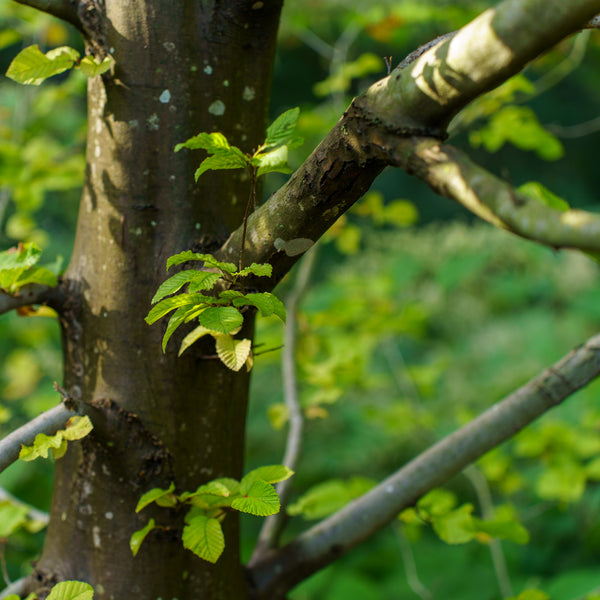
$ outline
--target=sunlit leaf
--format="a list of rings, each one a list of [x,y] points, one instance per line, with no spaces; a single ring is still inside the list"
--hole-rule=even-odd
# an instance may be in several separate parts
[[[154,488],[150,490],[141,496],[137,504],[135,511],[136,513],[141,511],[145,507],[161,498],[172,495],[175,489],[175,483],[172,481],[168,489]]]
[[[190,550],[199,557],[211,563],[215,563],[223,552],[225,545],[223,532],[220,524],[218,520],[201,515],[197,515],[189,521],[183,530],[182,539],[184,547]]]
[[[270,484],[278,483],[278,482],[286,480],[291,477],[295,472],[284,465],[270,465],[268,466],[263,466],[253,470],[246,474],[242,480],[242,484],[248,485],[252,481],[256,479],[260,479]]]
[[[139,550],[142,543],[147,535],[151,531],[155,528],[155,521],[152,517],[148,522],[145,527],[133,533],[130,539],[129,543],[132,554],[136,556]]]
[[[5,75],[15,81],[22,84],[40,85],[46,79],[52,76],[63,72],[71,68],[80,55],[75,49],[67,47],[63,47],[55,49],[43,54],[38,45],[33,45],[22,50],[12,61]]]
[[[286,111],[276,118],[268,128],[266,134],[265,147],[273,147],[284,144],[290,140],[296,127],[300,111],[299,107],[295,107]]]
[[[78,67],[84,75],[90,78],[100,75],[108,71],[111,67],[114,61],[110,56],[105,57],[102,61],[98,62],[98,60],[91,56],[85,56],[79,63]]]
[[[256,479],[252,479],[245,484],[242,482],[240,485],[240,493],[242,497],[233,499],[231,507],[242,512],[258,516],[266,516],[278,513],[280,509],[280,503],[278,495],[273,486],[264,481]]]
[[[234,371],[239,371],[246,362],[251,352],[251,340],[247,339],[238,340],[228,335],[220,335],[216,337],[216,348],[217,354],[222,362],[230,369]]]
[[[46,600],[92,600],[94,593],[92,586],[87,583],[78,581],[64,581],[55,585],[52,589]]]
[[[239,311],[235,308],[230,306],[219,306],[217,307],[211,307],[202,312],[198,319],[200,324],[210,330],[224,334],[229,334],[243,324],[243,317]]]
[[[211,297],[198,293],[192,294],[182,294],[164,299],[157,303],[149,312],[145,319],[148,324],[152,324],[173,310],[181,307],[202,305],[204,303],[210,303]]]

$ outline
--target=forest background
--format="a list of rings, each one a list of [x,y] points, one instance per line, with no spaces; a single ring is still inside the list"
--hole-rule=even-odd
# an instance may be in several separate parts
[[[321,518],[520,385],[598,330],[600,319],[600,273],[598,265],[578,252],[555,252],[479,223],[462,208],[431,193],[398,169],[385,171],[371,190],[277,289],[283,299],[302,291],[298,322],[297,356],[301,398],[306,424],[304,451],[294,481],[291,511],[297,515],[292,531],[304,527],[304,520]],[[360,547],[291,592],[292,600],[435,598],[468,600],[516,595],[534,587],[555,600],[600,599],[600,382],[596,382],[454,479],[415,514],[409,512]],[[600,32],[586,32],[568,39],[497,90],[473,103],[450,128],[455,145],[467,147],[477,162],[517,186],[536,180],[574,206],[598,212],[600,119]],[[354,95],[387,73],[386,60],[395,66],[407,53],[436,36],[460,28],[493,1],[345,3],[334,0],[289,0],[284,8],[270,115],[300,105],[299,133],[306,141],[289,160],[295,168],[329,129]],[[84,171],[85,113],[85,78],[75,73],[57,77],[36,89],[0,78],[0,251],[23,241],[36,241],[57,272],[68,263]],[[53,382],[62,380],[58,324],[51,318],[23,318],[9,313],[0,320],[0,437],[58,402]],[[253,376],[247,469],[282,461],[286,435],[280,350],[258,355]],[[43,49],[78,44],[78,36],[64,24],[14,3],[0,3],[0,73],[21,48],[37,42]],[[12,466],[0,476],[1,487],[40,511],[48,510],[53,467],[50,460]],[[41,547],[43,530],[33,533],[22,528],[1,545],[8,576],[14,580],[26,574]],[[516,529],[512,541],[496,542],[482,532],[465,535],[464,520],[471,504],[476,515],[503,515]],[[281,326],[261,318],[256,341],[266,350],[282,346]],[[244,520],[245,556],[249,555],[260,524]],[[428,508],[444,513],[434,529],[421,521]],[[282,183],[272,174],[264,196]]]

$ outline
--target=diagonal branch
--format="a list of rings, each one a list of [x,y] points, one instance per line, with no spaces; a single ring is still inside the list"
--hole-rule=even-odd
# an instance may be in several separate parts
[[[429,185],[438,194],[457,201],[479,217],[499,227],[507,229],[516,234],[556,248],[574,248],[592,252],[600,252],[600,215],[585,211],[573,209],[564,211],[550,207],[537,200],[516,192],[511,185],[474,163],[465,153],[450,145],[442,144],[433,139],[413,139],[401,141],[392,153],[398,158],[397,164]]]
[[[62,403],[36,417],[21,427],[12,432],[0,440],[0,473],[4,470],[18,459],[22,445],[32,445],[37,434],[41,433],[52,435],[65,426],[66,422],[75,414],[64,404]]]
[[[511,437],[545,412],[554,407],[600,374],[600,334],[593,337],[525,385],[466,425],[433,446],[370,491],[331,516],[302,534],[285,547],[272,551],[258,561],[249,563],[248,571],[257,599],[282,597],[288,590],[311,574],[329,564],[394,519],[401,510],[414,504],[421,496],[441,484],[493,448]]]
[[[452,118],[474,98],[492,89],[522,69],[533,59],[569,34],[582,28],[600,9],[600,0],[505,0],[452,35],[444,36],[424,52],[415,52],[389,75],[373,85],[353,102],[338,123],[283,187],[248,218],[245,252],[247,262],[270,262],[273,266],[273,278],[256,284],[272,288],[311,244],[317,241],[328,228],[365,193],[375,178],[387,164],[402,165],[402,160],[390,155],[390,149],[397,148],[401,141],[413,137],[446,138],[445,128]],[[220,249],[219,257],[226,261],[238,255],[243,233],[240,226]]]
[[[70,23],[81,30],[81,23],[77,9],[79,4],[79,0],[14,0],[18,3],[41,11]]]
[[[51,287],[39,284],[30,284],[23,287],[14,295],[8,294],[0,291],[0,315],[8,312],[12,310],[27,306],[47,304],[58,309],[62,304],[64,300],[62,286]]]

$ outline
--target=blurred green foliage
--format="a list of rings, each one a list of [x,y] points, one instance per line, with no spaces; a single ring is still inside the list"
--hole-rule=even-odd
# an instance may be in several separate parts
[[[600,323],[599,268],[578,253],[556,253],[483,225],[473,225],[472,217],[397,170],[387,170],[361,202],[333,228],[319,248],[319,262],[299,314],[298,365],[302,406],[308,422],[304,451],[294,485],[295,513],[310,519],[324,516],[523,383],[597,330]],[[600,550],[600,413],[597,406],[600,385],[596,382],[477,464],[493,500],[496,518],[524,526],[531,536],[527,545],[502,542],[515,597],[521,600],[600,598],[597,556]],[[452,142],[467,148],[478,162],[517,185],[537,180],[572,205],[598,210],[597,111],[600,34],[596,32],[562,42],[521,74],[470,105],[451,125]],[[493,2],[413,0],[342,2],[338,0],[287,0],[284,11],[273,87],[272,116],[300,104],[299,133],[308,141],[290,154],[295,167],[333,125],[352,97],[387,73],[385,57],[395,66],[407,53],[435,36],[460,27]],[[40,244],[47,260],[69,255],[84,172],[84,77],[72,74],[32,90],[0,78],[0,251],[27,240]],[[467,530],[469,543],[448,546],[437,539],[430,498],[422,506],[308,581],[290,595],[295,600],[321,600],[423,598],[490,600],[500,597],[489,546],[490,532],[468,528],[483,512],[480,495],[470,479],[461,474],[437,492],[438,533],[455,540]],[[51,383],[62,379],[58,324],[48,318],[22,318],[9,313],[0,319],[0,436],[57,402]],[[256,359],[249,424],[247,468],[281,461],[286,429],[278,352],[266,352]],[[44,51],[65,44],[82,47],[72,29],[11,1],[0,6],[0,72],[23,46],[38,42]],[[27,502],[47,511],[52,464],[15,464],[0,476],[0,484]],[[5,546],[9,572],[13,579],[28,571],[43,538],[20,529]],[[281,327],[268,319],[259,322],[257,341],[267,350],[281,345]],[[247,557],[256,538],[257,523],[245,522],[243,545]],[[299,515],[291,520],[291,534],[307,526]],[[284,297],[295,276],[291,274],[280,288]],[[272,175],[272,188],[284,180]]]

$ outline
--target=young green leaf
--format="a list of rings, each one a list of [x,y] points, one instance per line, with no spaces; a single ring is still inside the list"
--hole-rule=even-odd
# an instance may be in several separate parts
[[[167,261],[167,271],[171,266],[194,260],[203,261],[205,267],[214,267],[219,269],[224,272],[231,274],[235,273],[237,269],[236,265],[232,263],[217,261],[213,256],[209,254],[195,253],[191,251],[185,251],[172,256]]]
[[[213,331],[223,334],[229,334],[235,330],[243,324],[243,317],[237,309],[231,306],[219,306],[208,308],[199,315],[198,320],[201,325]]]
[[[232,493],[227,486],[217,480],[214,480],[198,487],[195,492],[185,492],[179,496],[179,500],[183,502],[194,496],[205,495],[211,495],[223,497],[227,497]]]
[[[168,489],[154,488],[150,490],[141,496],[136,507],[135,512],[137,513],[150,504],[162,498],[173,495],[175,488],[174,482],[171,483]]]
[[[249,358],[251,350],[251,340],[247,339],[238,340],[233,338],[229,335],[220,335],[216,337],[216,348],[217,354],[222,362],[230,369],[234,371],[239,371]]]
[[[133,533],[130,539],[129,543],[132,554],[136,556],[142,543],[147,535],[151,531],[155,528],[155,521],[152,517],[148,522],[145,527]]]
[[[27,243],[0,253],[0,271],[4,270],[31,267],[37,263],[41,256],[41,250],[35,243]]]
[[[293,171],[288,164],[288,147],[284,145],[264,154],[259,154],[252,159],[253,164],[257,167],[257,176],[261,176],[271,172],[278,172],[288,174]]]
[[[161,284],[151,301],[152,305],[165,297],[178,291],[186,284],[190,284],[189,289],[189,293],[193,293],[199,291],[211,289],[219,279],[221,274],[202,271],[190,270],[184,270],[172,276]]]
[[[259,264],[253,263],[246,267],[237,273],[237,276],[246,276],[251,274],[260,277],[270,277],[272,274],[272,265],[268,263],[263,263]]]
[[[295,107],[281,114],[268,128],[266,134],[266,138],[264,146],[268,148],[272,148],[279,145],[285,144],[291,140],[294,131],[296,127],[300,111],[299,107]]]
[[[177,309],[170,317],[162,342],[162,349],[164,353],[166,350],[166,346],[170,338],[179,326],[186,321],[188,315],[196,311],[196,306],[186,306]]]
[[[95,58],[91,56],[85,56],[79,63],[78,67],[84,75],[90,78],[100,75],[108,71],[111,67],[114,61],[110,56],[105,57],[102,61],[99,61]]]
[[[26,524],[28,511],[27,506],[21,505],[18,506],[7,501],[3,501],[0,505],[0,540],[4,540],[14,533],[18,529]]]
[[[266,516],[278,513],[280,509],[280,503],[278,495],[273,486],[262,480],[257,479],[253,479],[244,485],[243,479],[240,485],[240,492],[243,497],[236,498],[231,502],[231,507],[239,511],[258,516]]]
[[[262,466],[247,473],[242,480],[242,483],[246,482],[246,485],[252,481],[260,479],[270,484],[277,483],[286,480],[292,476],[295,473],[285,465],[269,465],[267,466]]]
[[[182,539],[184,547],[190,550],[199,557],[211,563],[215,563],[223,552],[225,545],[223,532],[219,520],[202,515],[195,515],[183,529]]]
[[[545,205],[551,208],[558,210],[562,212],[567,211],[571,208],[567,202],[540,183],[535,181],[531,181],[525,183],[518,187],[516,191]]]
[[[87,435],[92,431],[93,427],[92,423],[88,416],[75,416],[70,418],[66,428],[63,432],[63,438],[68,441],[72,441],[81,439]]]
[[[46,79],[52,76],[63,72],[73,67],[74,63],[79,59],[79,52],[73,48],[67,47],[60,47],[43,54],[38,45],[33,45],[22,50],[12,61],[5,75],[18,83],[33,85],[39,85]]]
[[[45,600],[92,600],[94,593],[92,586],[87,583],[78,581],[64,581],[55,585]]]
[[[166,298],[157,303],[149,312],[145,319],[148,324],[152,324],[176,308],[184,307],[197,306],[211,302],[212,298],[199,293],[195,293],[193,294],[181,294],[177,296]]]
[[[286,318],[285,307],[281,301],[277,297],[270,293],[266,292],[260,293],[249,293],[242,297],[234,299],[233,302],[234,306],[251,305],[257,307],[261,312],[262,316],[267,317],[274,314],[280,318],[284,323]]]

